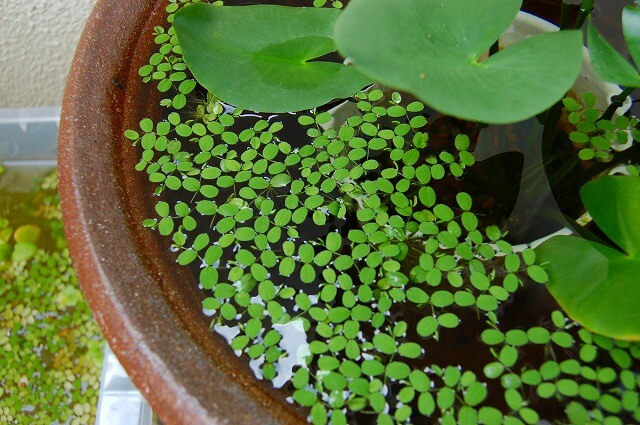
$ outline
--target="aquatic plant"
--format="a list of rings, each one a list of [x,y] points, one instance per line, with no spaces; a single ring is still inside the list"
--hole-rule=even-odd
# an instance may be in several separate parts
[[[547,269],[552,278],[548,287],[562,307],[589,329],[596,329],[601,333],[624,339],[637,341],[640,337],[640,329],[637,306],[640,305],[635,277],[640,270],[636,253],[640,244],[640,227],[634,224],[634,217],[640,206],[640,179],[635,176],[605,176],[582,186],[581,197],[588,212],[598,226],[617,247],[615,248],[603,243],[569,236],[556,237],[539,247],[537,252],[542,261],[548,262]]]
[[[283,112],[304,110],[325,104],[334,99],[349,97],[361,88],[372,83],[355,68],[337,62],[317,59],[335,50],[332,34],[335,22],[342,12],[335,8],[308,8],[262,5],[247,7],[231,7],[195,3],[177,13],[174,23],[184,58],[197,80],[208,90],[234,106],[261,112]],[[202,51],[210,52],[203,56]]]
[[[30,194],[28,202],[8,204],[11,211],[3,210],[0,215],[0,342],[0,422],[7,424],[19,423],[40,424],[62,423],[83,424],[92,422],[96,415],[103,345],[103,341],[78,285],[64,237],[57,193],[57,175],[53,173],[42,180],[38,192]],[[3,199],[12,200],[12,195],[3,193]]]
[[[330,73],[348,72],[360,84],[332,86],[312,69],[327,63],[306,61],[336,50],[328,22],[361,18],[331,9],[290,12],[307,16],[322,16],[322,32],[312,32],[308,24],[296,29],[301,40],[280,38],[272,56],[248,43],[219,34],[214,48],[239,57],[250,71],[246,79],[198,78],[210,63],[208,58],[196,58],[192,77],[189,53],[215,18],[191,27],[185,23],[222,10],[221,28],[238,18],[264,20],[287,12],[280,8],[261,6],[268,16],[257,16],[249,9],[198,4],[183,8],[174,0],[168,5],[169,22],[184,26],[185,39],[176,35],[176,27],[154,29],[159,50],[139,72],[145,81],[157,81],[159,91],[168,95],[160,104],[168,108],[166,121],[143,120],[124,135],[142,150],[137,170],[146,172],[158,198],[154,216],[142,224],[171,239],[177,263],[192,268],[204,292],[203,311],[212,316],[211,328],[224,337],[239,356],[245,356],[257,376],[291,389],[289,400],[309,409],[310,422],[340,424],[357,415],[374,415],[379,423],[412,423],[439,418],[443,423],[537,423],[548,416],[577,424],[595,422],[627,423],[640,420],[640,401],[635,374],[640,356],[639,345],[594,334],[558,312],[509,325],[509,307],[520,294],[541,290],[556,271],[543,263],[532,248],[514,248],[500,229],[484,217],[471,192],[446,190],[474,167],[474,138],[459,131],[441,146],[430,140],[425,104],[376,85],[360,90],[364,83],[345,65],[330,66]],[[611,141],[635,126],[636,120],[596,121],[589,96],[584,107],[567,97],[563,102],[577,131],[569,137],[584,146],[575,161],[605,159],[615,154],[596,137]],[[477,339],[478,365],[436,355],[447,342],[459,337]],[[312,70],[304,82],[318,87],[322,104],[335,97],[346,98],[329,108],[297,96],[295,89],[301,69]],[[532,115],[562,98],[572,81],[556,86],[558,93],[527,112],[519,111],[494,121],[501,122]],[[310,110],[297,115],[260,115],[240,108],[260,109],[273,93],[272,112],[299,108],[290,102],[303,102]],[[481,47],[488,48],[516,13],[511,2]],[[270,70],[280,89],[267,92],[260,77]],[[190,111],[187,105],[191,98],[206,98],[206,109]],[[470,13],[448,17],[461,25],[471,22]],[[507,49],[489,64],[508,59]],[[363,23],[355,21],[347,26],[350,31]],[[570,61],[563,78],[571,79]],[[341,95],[347,85],[355,95]],[[426,101],[432,95],[415,92]],[[214,93],[198,94],[205,87]]]
[[[590,57],[593,63],[594,70],[603,80],[630,87],[640,87],[640,74],[637,68],[640,67],[640,35],[637,30],[640,26],[640,8],[637,6],[626,6],[622,12],[622,27],[625,41],[631,55],[636,65],[636,69],[612,47],[606,41],[593,25],[589,25],[588,32],[588,42],[590,49]]]
[[[639,269],[636,258],[638,226],[634,218],[638,205],[640,181],[632,163],[630,177],[603,177],[595,181],[582,177],[586,183],[580,192],[585,207],[605,236],[613,242],[615,248],[593,236],[590,240],[580,240],[576,238],[558,237],[546,242],[538,250],[543,260],[548,262],[551,278],[549,289],[569,316],[591,330],[612,337],[636,341],[640,339],[640,321],[634,319],[640,305],[640,299],[636,297],[637,284],[634,278]],[[578,154],[580,159],[598,158],[607,161],[614,160],[612,145],[620,147],[640,140],[637,119],[623,116],[612,119],[614,112],[635,87],[640,87],[640,73],[606,42],[592,24],[587,31],[593,70],[604,80],[627,86],[606,111],[595,111],[593,99],[587,99],[587,108],[580,112],[576,102],[566,100],[565,105],[570,112],[569,120],[576,125],[576,130],[569,135],[573,142],[583,147]],[[640,64],[640,7],[627,5],[622,12],[622,24],[625,41],[636,64]],[[637,152],[638,145],[634,145],[625,155],[616,154],[618,163],[630,162],[630,153]],[[593,178],[607,168],[595,165],[586,177]],[[570,264],[572,273],[566,273]]]
[[[233,105],[261,112],[297,111],[319,106],[335,98],[345,98],[371,82],[362,73],[382,84],[409,92],[440,112],[481,122],[502,123],[519,121],[541,112],[562,98],[577,78],[582,63],[581,34],[575,30],[540,34],[526,39],[483,60],[483,55],[513,21],[521,6],[521,0],[467,0],[448,3],[432,0],[404,1],[402,5],[386,0],[370,1],[352,0],[344,10],[274,6],[224,7],[199,3],[183,8],[176,16],[174,24],[185,60],[196,79],[207,89]],[[336,50],[352,60],[354,66],[311,60]]]

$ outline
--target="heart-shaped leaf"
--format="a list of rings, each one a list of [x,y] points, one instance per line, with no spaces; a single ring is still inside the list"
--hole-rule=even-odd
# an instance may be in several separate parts
[[[614,338],[628,340],[640,340],[640,286],[638,278],[640,274],[640,222],[637,215],[640,210],[640,178],[627,176],[607,176],[584,185],[581,191],[581,197],[589,213],[600,228],[620,249],[572,236],[557,236],[540,245],[536,250],[538,258],[543,262],[548,262],[547,269],[549,277],[548,289],[569,316],[589,330]]]
[[[353,67],[334,62],[310,61],[335,51],[332,35],[333,24],[341,12],[335,9],[321,8],[288,7],[268,5],[226,7],[200,3],[196,3],[185,7],[175,14],[174,25],[186,63],[198,82],[208,90],[225,102],[241,108],[262,112],[284,112],[308,109],[324,104],[336,98],[347,98],[371,82]]]
[[[338,49],[343,55],[353,58],[357,66],[367,74],[381,83],[410,92],[441,112],[463,118],[485,122],[502,123],[519,121],[541,112],[559,100],[575,82],[582,65],[581,35],[576,31],[565,31],[543,34],[528,38],[497,53],[482,62],[481,57],[509,26],[516,16],[521,4],[521,0],[352,0],[336,23],[335,37]]]

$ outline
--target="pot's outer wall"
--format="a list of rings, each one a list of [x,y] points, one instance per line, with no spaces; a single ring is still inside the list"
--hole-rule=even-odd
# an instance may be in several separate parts
[[[174,259],[167,255],[167,242],[140,225],[142,219],[153,215],[153,205],[145,175],[134,170],[138,153],[123,136],[124,129],[135,128],[142,117],[159,115],[158,100],[152,83],[143,85],[137,72],[155,47],[151,36],[153,25],[164,25],[166,1],[157,0],[99,0],[92,14],[77,49],[64,98],[59,138],[60,192],[67,238],[80,282],[97,321],[111,347],[135,383],[166,424],[302,424],[305,414],[292,410],[265,384],[256,382],[250,371],[240,363],[223,340],[210,332],[208,320],[201,312],[202,294],[185,268],[176,266]]]

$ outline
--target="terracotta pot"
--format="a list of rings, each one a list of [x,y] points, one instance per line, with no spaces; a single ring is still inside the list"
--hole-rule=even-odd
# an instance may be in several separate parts
[[[152,27],[165,24],[164,0],[99,0],[90,18],[77,50],[64,99],[59,139],[60,192],[66,230],[71,252],[81,284],[96,319],[111,347],[137,386],[166,424],[303,424],[307,413],[286,403],[282,394],[273,390],[269,384],[256,380],[249,368],[236,357],[222,338],[209,330],[209,319],[202,314],[201,303],[204,296],[193,276],[183,267],[177,267],[168,249],[169,242],[141,226],[142,219],[152,216],[155,202],[145,174],[133,170],[139,154],[123,136],[125,129],[136,128],[142,117],[158,118],[160,111],[154,84],[142,84],[137,72],[156,47],[152,39]]]
[[[134,171],[137,152],[122,135],[126,128],[135,128],[142,117],[159,113],[152,84],[143,85],[137,73],[155,47],[151,36],[153,26],[165,24],[165,1],[147,0],[101,0],[95,7],[78,47],[65,94],[59,138],[60,189],[70,250],[84,291],[97,321],[111,347],[135,383],[164,422],[171,424],[253,423],[272,424],[298,424],[304,422],[306,414],[296,411],[264,383],[257,381],[248,368],[241,364],[223,339],[209,331],[209,320],[202,314],[201,301],[204,295],[185,268],[177,267],[168,250],[167,242],[141,226],[141,220],[153,214],[153,200],[144,174]]]

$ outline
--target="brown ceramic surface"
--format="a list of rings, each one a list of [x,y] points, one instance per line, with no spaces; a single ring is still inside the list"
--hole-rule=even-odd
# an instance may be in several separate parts
[[[209,331],[209,321],[201,312],[202,294],[186,268],[177,267],[168,252],[167,242],[141,226],[142,219],[153,215],[153,201],[143,174],[134,171],[137,155],[134,149],[122,135],[125,129],[136,128],[141,117],[158,115],[157,100],[152,84],[142,85],[136,70],[146,62],[154,46],[151,38],[152,26],[164,24],[166,2],[159,0],[99,0],[88,23],[77,50],[64,101],[59,140],[60,188],[65,223],[72,256],[85,294],[105,337],[136,385],[167,424],[302,424],[305,414],[292,409],[266,384],[257,381],[249,370],[237,359],[223,340]],[[552,0],[526,1],[529,10],[535,10],[535,3],[560,3]]]
[[[136,385],[167,424],[286,424],[303,423],[304,414],[296,413],[264,384],[257,381],[247,367],[241,364],[224,341],[209,331],[209,320],[201,312],[202,293],[185,268],[177,267],[168,252],[166,243],[140,224],[143,218],[152,216],[152,200],[144,186],[145,175],[133,171],[138,154],[122,135],[126,128],[135,128],[142,117],[157,114],[152,108],[157,105],[152,84],[142,85],[136,71],[148,58],[154,46],[151,38],[152,26],[164,24],[166,2],[153,0],[101,0],[95,7],[77,50],[64,101],[59,140],[60,188],[67,234],[73,259],[85,294],[105,337]]]

